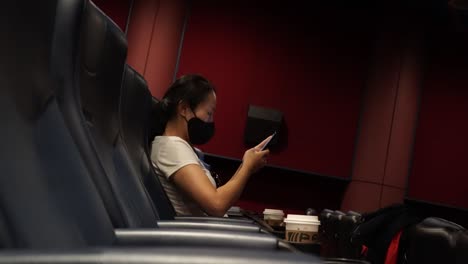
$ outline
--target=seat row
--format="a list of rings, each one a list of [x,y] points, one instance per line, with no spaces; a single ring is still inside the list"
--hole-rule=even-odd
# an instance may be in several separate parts
[[[320,213],[321,225],[320,233],[321,241],[321,256],[329,260],[347,261],[353,263],[468,263],[468,231],[463,227],[445,219],[434,217],[425,217],[410,207],[403,205],[395,205],[362,215],[351,211],[346,213],[325,209]]]
[[[5,37],[1,44],[0,114],[2,147],[0,153],[0,263],[112,263],[116,262],[141,263],[217,263],[221,262],[240,263],[321,263],[317,257],[296,252],[290,245],[279,240],[248,219],[190,218],[175,219],[173,210],[154,174],[148,155],[147,138],[152,98],[143,78],[126,64],[127,42],[124,35],[112,21],[89,0],[52,0],[48,1],[29,1],[23,5],[16,1],[9,1],[2,6],[1,17],[6,19],[0,29]]]

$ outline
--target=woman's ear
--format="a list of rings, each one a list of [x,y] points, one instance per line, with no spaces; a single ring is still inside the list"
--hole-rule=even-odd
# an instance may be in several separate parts
[[[190,116],[191,111],[189,106],[186,102],[182,101],[180,101],[177,106],[177,113],[186,119],[188,119]]]

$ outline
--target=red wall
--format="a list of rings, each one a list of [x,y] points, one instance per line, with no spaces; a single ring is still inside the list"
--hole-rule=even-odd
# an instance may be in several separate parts
[[[206,152],[229,157],[241,158],[246,147],[242,141],[249,104],[278,109],[283,112],[287,129],[284,147],[271,155],[270,164],[326,175],[345,177],[350,177],[361,99],[361,91],[365,83],[371,35],[364,10],[349,10],[330,5],[311,9],[303,6],[303,1],[288,2],[287,6],[264,1],[194,1],[183,45],[178,76],[194,72],[203,74],[217,86],[218,103],[215,119],[217,132],[211,142],[202,148]]]
[[[149,88],[154,96],[161,98],[166,89],[172,83],[176,66],[178,54],[184,26],[184,22],[187,14],[187,4],[185,0],[134,0],[127,36],[129,45],[127,61],[131,66],[144,76],[147,81]]]
[[[438,27],[431,35],[428,41],[428,48],[427,69],[425,75],[416,140],[413,169],[409,181],[408,198],[438,203],[461,208],[468,208],[468,174],[467,170],[468,154],[468,38],[468,32],[456,32],[450,29]]]

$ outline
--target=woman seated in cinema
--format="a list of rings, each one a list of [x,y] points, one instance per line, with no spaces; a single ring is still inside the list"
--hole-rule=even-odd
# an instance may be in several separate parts
[[[188,75],[180,78],[171,85],[158,105],[163,131],[162,136],[156,136],[152,144],[151,158],[166,192],[176,211],[177,215],[209,216],[223,216],[240,196],[250,176],[266,164],[269,150],[261,150],[267,139],[257,146],[246,151],[241,164],[236,172],[228,182],[222,186],[218,187],[207,166],[199,157],[193,146],[207,143],[214,134],[214,125],[213,118],[216,106],[216,95],[215,90],[211,83],[203,77],[198,75]]]

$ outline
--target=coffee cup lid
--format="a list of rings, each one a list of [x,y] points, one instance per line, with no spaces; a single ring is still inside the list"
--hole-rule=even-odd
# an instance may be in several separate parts
[[[284,216],[284,214],[283,210],[275,209],[268,209],[268,208],[264,210],[263,213],[264,214],[275,215],[279,215]]]
[[[304,224],[311,224],[320,225],[320,221],[319,221],[317,216],[306,215],[288,214],[285,220],[284,221],[285,223]]]

